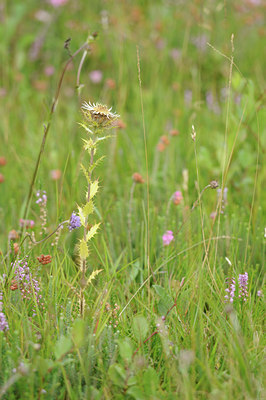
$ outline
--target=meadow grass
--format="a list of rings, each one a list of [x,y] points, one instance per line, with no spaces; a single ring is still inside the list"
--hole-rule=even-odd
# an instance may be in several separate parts
[[[264,337],[264,302],[265,206],[263,157],[265,150],[263,51],[264,47],[263,4],[259,1],[148,1],[69,1],[55,8],[50,1],[39,4],[31,0],[24,3],[16,0],[2,4],[0,32],[1,75],[0,88],[0,215],[0,398],[9,399],[263,399]],[[67,226],[43,241],[85,201],[88,184],[79,165],[90,166],[90,157],[83,149],[83,139],[89,137],[79,124],[82,120],[81,104],[85,101],[105,103],[120,115],[120,126],[111,131],[112,137],[100,144],[96,156],[103,159],[93,171],[92,180],[99,179],[100,190],[94,200],[94,213],[87,218],[89,227],[101,222],[99,232],[91,241],[86,274],[87,284],[83,288],[80,255],[77,245],[84,234],[81,228],[68,231]],[[20,260],[28,260],[27,295],[22,292],[23,277],[17,272]],[[246,299],[237,280],[248,272]],[[34,181],[34,173],[43,136],[48,133]],[[236,285],[232,303],[225,301],[226,289],[232,290],[232,277]],[[21,217],[35,222],[33,229],[19,226]],[[174,239],[163,245],[163,234],[171,230]],[[36,203],[44,191],[48,202]],[[173,193],[182,192],[175,205]],[[67,63],[68,67],[60,85],[60,78]]]

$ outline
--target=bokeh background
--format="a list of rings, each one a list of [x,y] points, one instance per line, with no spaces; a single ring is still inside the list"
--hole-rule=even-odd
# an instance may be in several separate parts
[[[153,205],[162,214],[161,206],[174,190],[182,187],[182,171],[187,168],[189,175],[189,192],[192,202],[198,194],[195,187],[196,173],[194,152],[190,137],[191,125],[195,124],[198,144],[198,163],[202,188],[212,179],[221,180],[228,99],[228,90],[232,50],[231,35],[234,34],[233,55],[237,67],[233,67],[228,118],[228,149],[231,149],[239,124],[242,119],[226,185],[230,188],[229,196],[235,204],[247,209],[251,204],[258,152],[258,133],[259,137],[259,171],[263,146],[263,111],[261,107],[265,82],[265,30],[264,19],[265,3],[259,0],[227,1],[159,1],[83,1],[79,0],[21,1],[0,1],[1,20],[0,67],[0,155],[6,156],[7,164],[1,171],[5,180],[0,186],[1,239],[8,229],[16,227],[22,212],[52,100],[65,62],[86,40],[89,34],[97,31],[98,37],[91,45],[91,50],[82,68],[80,82],[83,86],[78,93],[76,85],[80,55],[74,60],[66,74],[56,111],[54,115],[39,173],[36,188],[48,191],[51,222],[55,223],[64,214],[69,214],[84,194],[84,182],[79,170],[78,162],[83,156],[81,150],[83,133],[78,124],[81,119],[80,106],[82,101],[103,102],[121,115],[121,123],[114,140],[105,143],[102,150],[107,156],[99,171],[103,188],[99,207],[106,216],[113,207],[118,215],[125,204],[120,200],[129,199],[132,172],[146,173],[140,94],[137,64],[137,46],[139,47],[144,113],[148,151],[148,161]],[[161,135],[166,135],[170,142],[163,151],[157,150]],[[55,182],[51,177],[51,170],[61,170],[62,178]],[[212,211],[216,198],[214,193],[209,195],[210,203],[206,205],[208,212]],[[258,174],[257,200],[261,193],[263,174]],[[171,136],[171,130],[178,130],[178,136]],[[63,45],[70,38],[68,51]]]

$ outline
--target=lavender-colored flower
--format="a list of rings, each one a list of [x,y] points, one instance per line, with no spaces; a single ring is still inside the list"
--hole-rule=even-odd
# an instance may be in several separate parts
[[[220,108],[217,102],[214,98],[213,93],[210,91],[209,90],[206,94],[206,99],[207,107],[216,114],[220,114]]]
[[[75,212],[73,212],[69,221],[69,223],[68,227],[69,231],[71,231],[80,227],[81,226],[81,222],[80,217],[75,214]]]
[[[0,331],[5,331],[9,330],[9,327],[5,314],[4,314],[2,309],[3,305],[2,301],[3,297],[1,291],[0,293]]]
[[[174,49],[171,49],[170,54],[173,60],[175,61],[179,60],[181,56],[181,52],[180,49],[176,48],[172,48]]]
[[[33,229],[35,225],[35,222],[32,220],[28,220],[20,219],[19,223],[21,227],[25,227],[26,229],[31,228],[29,229]]]
[[[18,260],[13,263],[12,267],[14,270],[14,277],[13,284],[17,283],[16,284],[22,296],[22,300],[29,301],[37,302],[37,304],[40,308],[44,309],[44,304],[42,300],[42,296],[40,293],[40,286],[38,280],[34,279],[29,267],[28,262],[24,259],[22,260]],[[36,315],[35,304],[32,308],[32,316]]]
[[[226,293],[226,295],[224,297],[226,303],[228,302],[233,303],[234,298],[235,294],[235,280],[232,276],[232,278],[227,278],[226,280],[227,288],[225,289]]]
[[[45,75],[48,76],[52,76],[54,74],[55,70],[54,66],[52,65],[47,65],[44,70]]]
[[[206,35],[202,34],[204,35],[202,35],[192,38],[192,42],[198,50],[202,52],[206,51],[207,47],[207,43],[208,39]]]
[[[238,282],[239,284],[239,298],[243,298],[244,301],[246,301],[248,296],[248,290],[247,292],[248,284],[248,273],[246,272],[243,274],[239,274]]]
[[[47,202],[47,198],[46,191],[44,191],[43,190],[42,195],[40,190],[38,190],[36,194],[37,198],[38,198],[36,202],[36,204],[42,205],[45,206]]]
[[[165,232],[162,237],[163,243],[164,246],[168,246],[173,240],[174,239],[173,232],[170,230],[169,230]]]
[[[184,101],[187,106],[190,106],[192,102],[192,97],[193,95],[191,90],[185,90],[184,97]]]
[[[258,298],[259,297],[263,297],[263,293],[262,290],[258,290],[257,293]]]

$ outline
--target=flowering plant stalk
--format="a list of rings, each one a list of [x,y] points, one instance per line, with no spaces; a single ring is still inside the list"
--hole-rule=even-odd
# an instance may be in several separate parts
[[[92,177],[92,173],[94,169],[102,159],[102,157],[95,161],[95,156],[97,152],[98,143],[111,136],[102,136],[105,129],[115,128],[115,121],[118,119],[119,115],[111,112],[111,108],[109,109],[104,105],[98,103],[94,104],[84,102],[82,109],[84,117],[84,122],[80,124],[85,130],[89,136],[87,139],[83,139],[84,143],[84,150],[88,153],[90,158],[89,165],[87,168],[82,164],[80,164],[82,170],[87,182],[86,203],[78,207],[78,214],[81,224],[84,228],[83,232],[83,236],[78,245],[78,252],[81,264],[80,297],[80,313],[83,317],[85,304],[84,297],[84,291],[88,284],[101,270],[97,270],[92,273],[89,279],[86,278],[87,264],[87,259],[89,255],[89,242],[95,235],[99,229],[100,223],[96,223],[89,228],[88,225],[89,216],[93,214],[94,208],[93,200],[98,191],[99,183],[97,179],[93,181]]]

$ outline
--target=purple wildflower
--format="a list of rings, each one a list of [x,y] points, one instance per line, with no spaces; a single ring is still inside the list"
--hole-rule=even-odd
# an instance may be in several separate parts
[[[174,239],[173,232],[171,230],[167,230],[169,231],[166,231],[162,237],[163,243],[164,246],[168,246],[173,240]]]
[[[2,303],[3,305],[2,301],[3,297],[1,291],[0,293],[0,331],[5,331],[9,330],[9,326],[5,315],[2,311]]]
[[[184,100],[186,105],[189,106],[191,105],[192,101],[192,97],[193,95],[191,90],[185,90],[184,95]]]
[[[248,282],[248,273],[246,272],[243,274],[239,274],[238,282],[239,284],[239,298],[243,298],[244,301],[246,301],[248,296],[248,290],[247,292]]]
[[[197,37],[193,37],[191,41],[199,51],[204,52],[206,51],[207,47],[207,43],[208,39],[206,35],[204,34],[198,36]]]
[[[14,282],[16,282],[20,291],[23,300],[28,301],[33,301],[35,300],[38,306],[44,308],[44,304],[42,301],[42,296],[40,293],[40,288],[38,280],[34,279],[31,272],[27,261],[25,260],[18,260],[13,263],[12,266],[14,270]],[[36,316],[36,310],[34,305],[32,311],[32,316]]]
[[[43,191],[43,193],[41,196],[41,192],[39,189],[36,194],[36,195],[38,199],[36,200],[36,204],[39,204],[45,206],[47,202],[47,198],[46,191]]]
[[[73,212],[69,221],[69,225],[68,227],[69,231],[71,231],[80,227],[81,226],[81,222],[80,217],[75,214],[75,212]]]
[[[263,293],[262,290],[258,290],[257,293],[258,298],[259,297],[263,297]]]
[[[226,279],[226,283],[228,287],[225,289],[226,293],[226,295],[224,297],[226,303],[228,302],[233,303],[235,292],[235,280],[232,276],[232,278],[228,278]]]

